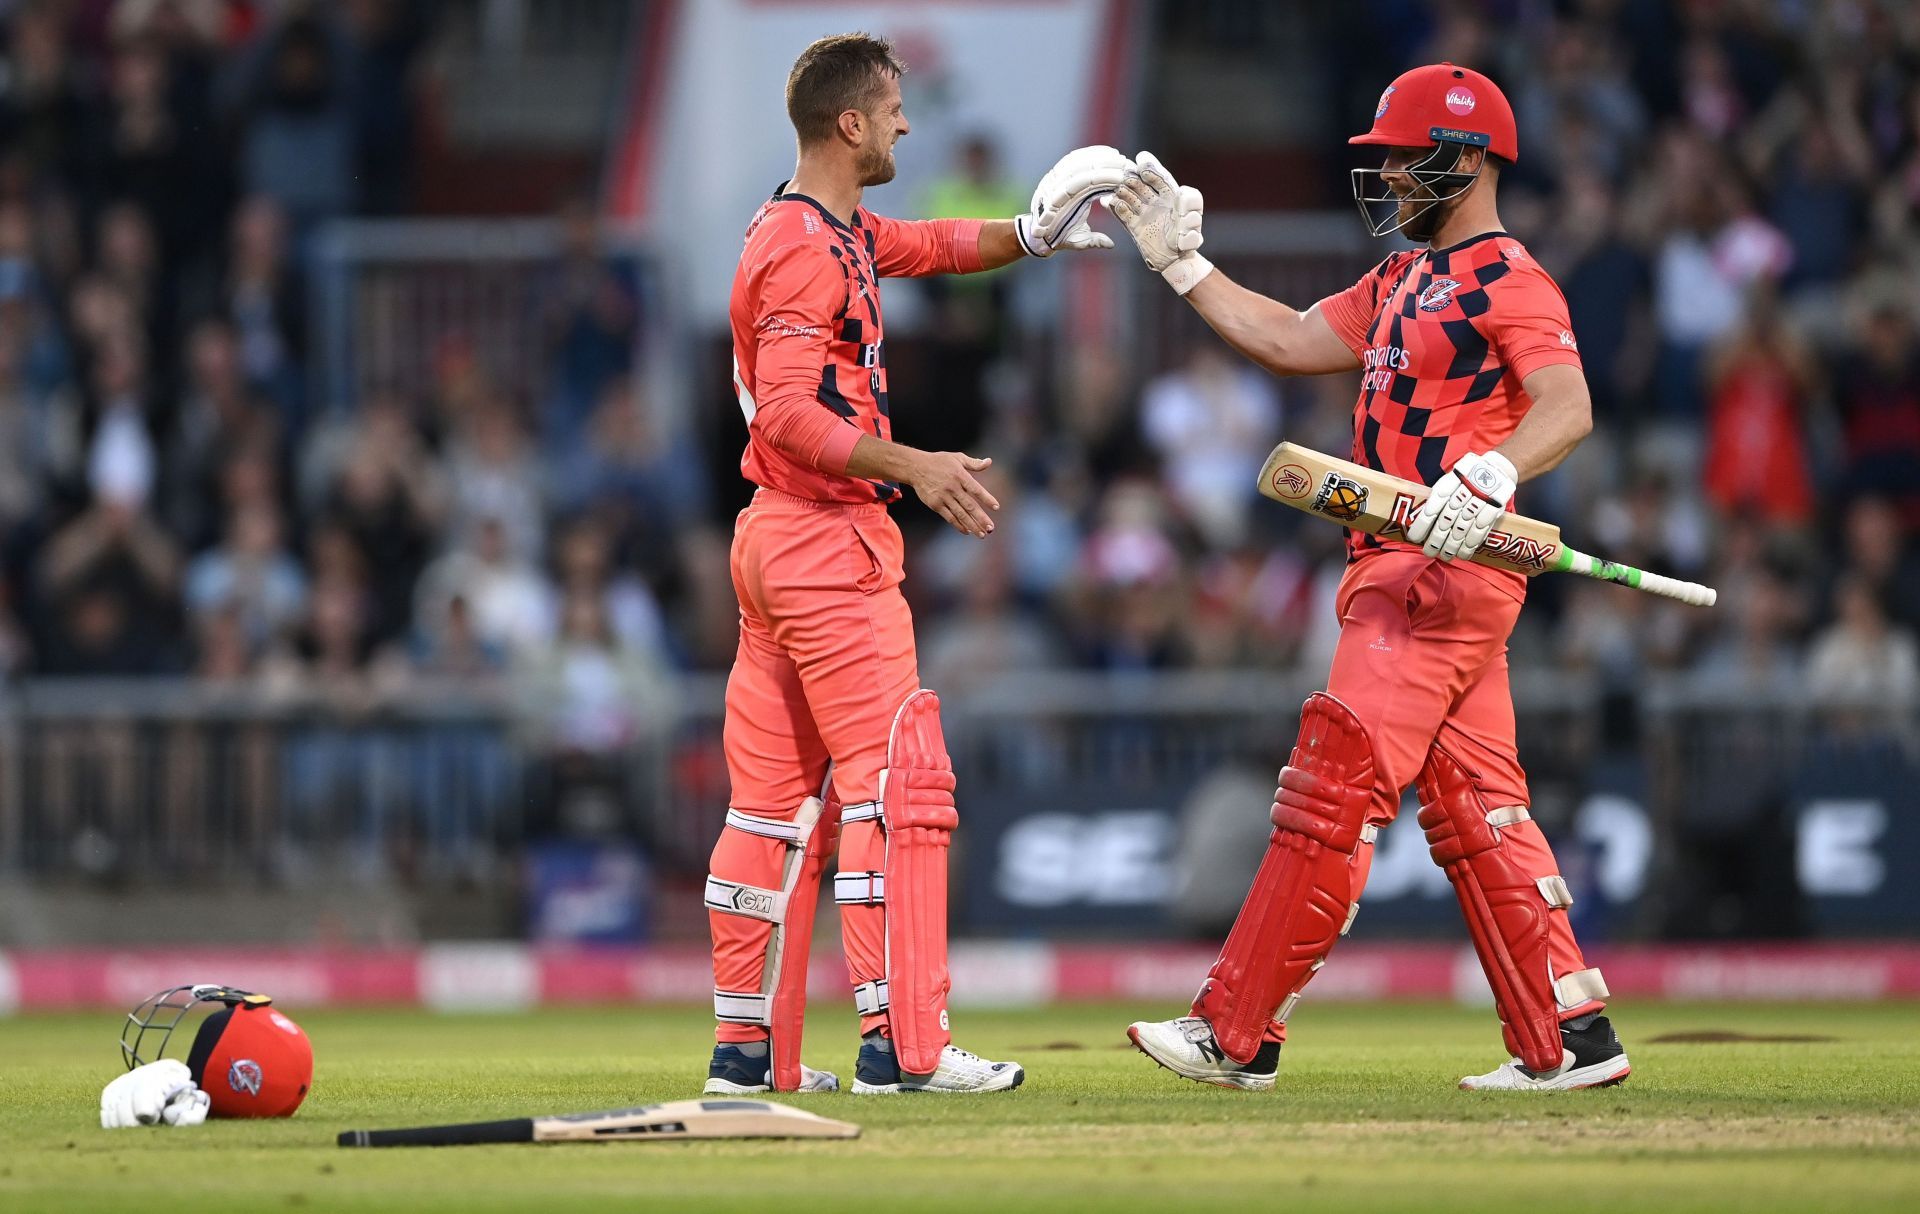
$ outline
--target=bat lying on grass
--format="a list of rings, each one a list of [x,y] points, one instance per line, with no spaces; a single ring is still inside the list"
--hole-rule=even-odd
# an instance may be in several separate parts
[[[439,1146],[536,1142],[635,1142],[704,1139],[773,1138],[857,1138],[860,1126],[819,1116],[798,1108],[770,1102],[721,1099],[680,1101],[618,1110],[404,1129],[342,1131],[337,1138],[340,1147]]]
[[[1290,506],[1366,533],[1401,537],[1429,492],[1427,487],[1284,441],[1273,450],[1260,474],[1259,489],[1266,496]],[[1701,606],[1714,606],[1718,593],[1712,588],[1597,559],[1563,544],[1558,526],[1508,512],[1471,560],[1475,563],[1532,576],[1544,572],[1573,572]]]

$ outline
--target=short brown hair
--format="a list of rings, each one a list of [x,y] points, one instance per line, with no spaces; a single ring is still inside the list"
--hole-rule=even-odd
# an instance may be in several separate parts
[[[787,112],[802,144],[811,144],[831,137],[840,114],[850,109],[866,110],[876,102],[883,80],[906,72],[890,41],[857,32],[817,39],[802,52],[791,69],[786,88]]]

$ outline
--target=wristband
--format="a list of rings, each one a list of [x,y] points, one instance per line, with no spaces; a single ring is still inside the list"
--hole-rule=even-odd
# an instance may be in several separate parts
[[[1185,296],[1214,269],[1212,263],[1196,252],[1189,252],[1177,258],[1161,271],[1161,275],[1179,296]]]

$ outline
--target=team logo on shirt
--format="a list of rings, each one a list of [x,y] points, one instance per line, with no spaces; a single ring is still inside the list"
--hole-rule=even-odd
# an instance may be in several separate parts
[[[1461,283],[1448,277],[1434,281],[1419,293],[1418,306],[1422,312],[1440,312],[1449,307],[1452,295],[1461,288]]]
[[[1562,330],[1559,335],[1559,342],[1563,346],[1576,351],[1578,350],[1578,345],[1577,340],[1570,330]]]

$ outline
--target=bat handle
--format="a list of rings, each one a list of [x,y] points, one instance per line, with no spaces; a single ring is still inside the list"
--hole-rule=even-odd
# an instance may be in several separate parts
[[[1717,600],[1717,591],[1709,586],[1642,571],[1640,577],[1639,588],[1648,592],[1675,599],[1694,606],[1709,607],[1714,606]]]
[[[1717,591],[1711,587],[1641,570],[1631,566],[1606,561],[1564,547],[1559,567],[1602,580],[1613,582],[1696,606],[1711,607],[1717,602]]]

